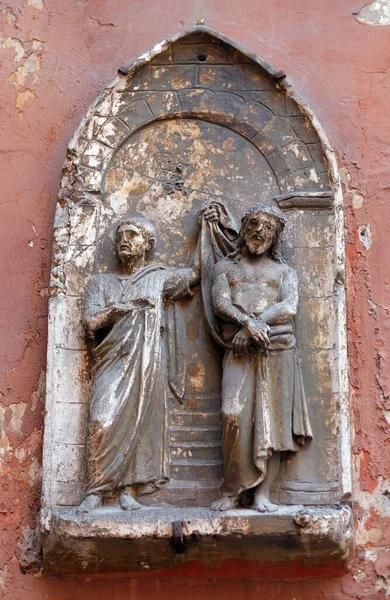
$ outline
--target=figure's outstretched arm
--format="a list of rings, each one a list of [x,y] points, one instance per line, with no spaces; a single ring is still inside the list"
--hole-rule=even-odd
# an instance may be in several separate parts
[[[164,293],[164,300],[169,302],[191,297],[194,295],[191,288],[195,287],[199,284],[200,280],[199,270],[191,267],[189,268],[184,268],[175,270],[169,275],[165,281],[163,295]]]
[[[298,281],[296,273],[292,268],[288,268],[285,272],[279,292],[280,301],[265,311],[261,315],[261,319],[269,325],[285,324],[295,317],[297,311],[298,301]]]

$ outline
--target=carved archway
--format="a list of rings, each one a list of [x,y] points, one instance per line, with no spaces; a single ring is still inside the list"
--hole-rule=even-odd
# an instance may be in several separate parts
[[[231,207],[237,217],[256,200],[271,201],[275,196],[281,208],[287,211],[285,255],[298,271],[302,288],[301,308],[297,320],[297,333],[315,428],[315,442],[296,461],[293,457],[286,464],[285,476],[277,491],[280,501],[292,504],[328,504],[347,497],[350,492],[349,435],[346,372],[345,315],[343,280],[344,257],[342,223],[342,201],[336,165],[325,136],[308,107],[294,95],[284,76],[229,39],[205,27],[195,27],[159,45],[121,73],[92,106],[71,141],[63,173],[56,215],[50,307],[44,497],[47,507],[78,504],[82,493],[89,391],[89,362],[81,322],[82,296],[87,280],[95,271],[107,269],[103,251],[111,242],[108,231],[114,220],[130,209],[148,213],[162,193],[168,204],[183,202],[194,220],[200,202],[207,196],[207,190],[183,185],[183,172],[167,167],[161,180],[152,172],[158,184],[145,203],[142,199],[144,171],[135,169],[136,177],[113,192],[116,184],[106,184],[115,169],[130,170],[124,162],[144,144],[149,148],[154,132],[158,131],[163,140],[172,134],[172,122],[185,133],[201,129],[214,135],[218,127],[231,133],[230,137],[239,149],[234,157],[242,165],[243,152],[254,152],[270,174],[271,187],[262,189],[255,198],[245,196]],[[233,185],[225,182],[211,192],[217,196],[229,197]],[[179,265],[186,256],[177,254],[177,260]],[[231,179],[236,186],[240,172]],[[195,169],[195,158],[188,169]],[[191,226],[186,236],[194,235]]]

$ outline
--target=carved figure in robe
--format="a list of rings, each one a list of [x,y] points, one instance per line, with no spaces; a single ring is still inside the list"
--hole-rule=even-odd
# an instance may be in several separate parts
[[[223,365],[222,400],[222,446],[224,466],[224,476],[221,499],[213,503],[213,510],[227,510],[240,504],[242,492],[253,490],[253,508],[263,512],[276,510],[277,506],[270,502],[270,491],[279,471],[281,452],[295,452],[313,437],[311,431],[293,327],[293,321],[298,305],[298,284],[296,272],[283,261],[280,246],[285,217],[277,207],[255,205],[243,217],[235,251],[215,264],[211,291],[212,303],[216,319],[216,330],[226,350]]]
[[[179,398],[183,367],[180,363],[180,336],[183,328],[176,323],[175,306],[172,302],[165,306],[163,302],[192,296],[191,288],[199,283],[199,271],[194,268],[172,270],[160,264],[146,264],[147,255],[155,246],[156,236],[153,225],[143,217],[131,216],[120,221],[116,231],[116,250],[120,265],[116,272],[94,275],[86,287],[84,318],[87,333],[94,341],[93,355],[95,360],[92,385],[88,441],[87,470],[88,481],[85,497],[78,509],[82,512],[93,509],[101,505],[103,493],[120,489],[120,506],[127,511],[142,508],[135,496],[156,491],[169,478],[168,467],[166,398],[168,385]]]

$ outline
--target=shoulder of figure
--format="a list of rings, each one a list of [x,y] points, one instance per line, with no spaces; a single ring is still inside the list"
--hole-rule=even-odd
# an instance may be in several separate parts
[[[285,263],[281,263],[280,265],[281,267],[283,276],[286,277],[297,278],[297,274],[295,269],[289,265]]]
[[[91,290],[102,287],[105,288],[111,285],[116,279],[115,275],[108,273],[99,273],[93,275],[87,284],[86,289]]]
[[[217,277],[224,274],[228,274],[230,272],[234,265],[233,265],[232,261],[227,258],[224,258],[216,263],[214,266],[214,277]]]

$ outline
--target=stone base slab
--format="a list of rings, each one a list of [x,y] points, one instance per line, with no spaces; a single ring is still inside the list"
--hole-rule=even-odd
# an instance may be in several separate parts
[[[211,566],[233,558],[245,561],[255,561],[261,564],[296,562],[308,567],[332,565],[346,570],[353,556],[353,525],[352,512],[349,506],[344,505],[339,507],[329,506],[318,508],[309,508],[301,506],[280,507],[276,513],[261,514],[251,509],[238,509],[219,513],[203,508],[166,508],[148,507],[132,512],[125,512],[116,506],[102,507],[88,514],[77,514],[76,508],[57,508],[52,514],[49,527],[43,532],[44,572],[48,574],[121,572],[163,568],[179,566],[190,561],[197,561]]]

